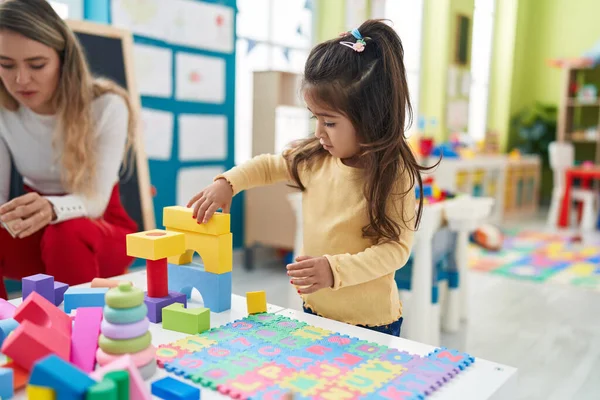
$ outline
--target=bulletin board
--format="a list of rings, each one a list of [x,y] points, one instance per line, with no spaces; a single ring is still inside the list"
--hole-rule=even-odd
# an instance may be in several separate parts
[[[149,164],[151,184],[155,190],[154,207],[157,216],[162,215],[162,208],[173,204],[184,205],[196,193],[212,182],[214,176],[234,166],[234,123],[236,16],[236,0],[151,0],[143,3],[124,0],[110,0],[109,5],[109,23],[113,26],[131,31],[133,35],[133,53],[136,81],[141,98],[141,121]],[[243,212],[240,195],[235,197],[231,209],[234,247],[243,246]]]

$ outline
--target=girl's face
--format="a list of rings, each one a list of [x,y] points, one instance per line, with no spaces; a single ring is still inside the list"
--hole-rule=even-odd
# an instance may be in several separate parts
[[[313,115],[317,122],[316,124],[315,135],[319,140],[324,149],[328,151],[333,156],[342,159],[349,159],[355,156],[359,153],[359,144],[356,132],[350,120],[345,116],[336,111],[330,110],[317,105],[312,101],[309,96],[305,96],[305,100],[309,110]]]
[[[54,112],[52,108],[52,99],[57,88],[60,76],[60,60],[57,52],[52,48],[14,32],[3,29],[0,33],[0,79],[9,93],[21,104],[40,114],[50,114]]]

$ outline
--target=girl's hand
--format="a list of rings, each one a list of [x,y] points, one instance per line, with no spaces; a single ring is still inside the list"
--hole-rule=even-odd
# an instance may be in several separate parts
[[[219,179],[193,197],[187,204],[188,209],[195,203],[193,212],[193,216],[199,224],[208,222],[214,213],[221,207],[224,213],[229,212],[233,196],[233,190],[230,184],[224,179]]]
[[[17,238],[25,238],[44,228],[52,221],[56,218],[52,204],[37,193],[32,192],[16,198],[4,204],[0,208],[0,221],[7,223],[16,220],[20,218],[22,221],[11,224],[11,228],[16,234]]]
[[[292,277],[291,284],[303,287],[298,289],[298,293],[303,294],[310,294],[324,288],[331,288],[334,283],[333,274],[328,260],[324,257],[317,257],[301,256],[296,258],[296,263],[287,265],[288,276]]]

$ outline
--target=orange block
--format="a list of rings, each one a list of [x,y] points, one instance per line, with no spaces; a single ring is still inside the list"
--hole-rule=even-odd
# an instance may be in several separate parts
[[[27,385],[29,378],[29,372],[16,364],[12,360],[1,367],[5,368],[11,368],[13,371],[13,387],[15,391],[19,389],[23,388]]]

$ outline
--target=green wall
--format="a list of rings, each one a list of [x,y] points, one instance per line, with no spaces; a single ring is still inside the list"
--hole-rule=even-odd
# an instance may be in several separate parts
[[[345,0],[318,0],[316,11],[317,11],[316,18],[317,22],[316,37],[316,43],[320,43],[327,40],[334,38],[340,34],[345,28],[346,13]]]

